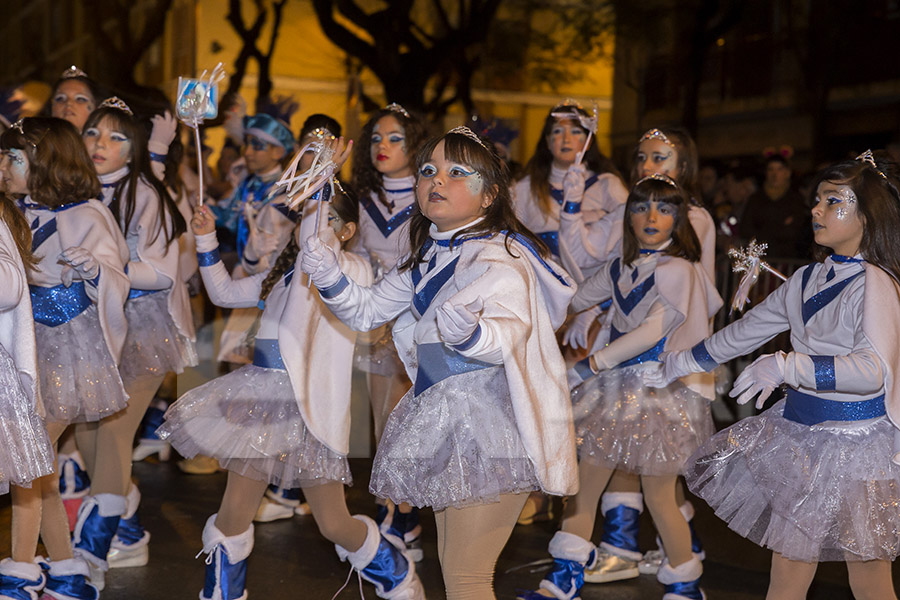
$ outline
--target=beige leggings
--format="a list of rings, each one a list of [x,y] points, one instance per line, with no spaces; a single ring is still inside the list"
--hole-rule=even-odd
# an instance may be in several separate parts
[[[451,507],[435,513],[437,531],[438,553],[448,600],[494,600],[493,580],[496,561],[511,535],[517,519],[528,497],[527,493],[502,495],[498,503],[484,504],[458,509]]]
[[[662,540],[665,551],[671,565],[676,567],[692,558],[690,532],[686,521],[679,510],[675,492],[676,476],[641,476],[641,482],[644,492],[644,500],[650,512]],[[580,490],[576,496],[570,498],[566,505],[561,528],[564,532],[571,533],[589,541],[593,532],[597,510],[601,496],[611,478],[613,470],[582,461],[579,465]]]
[[[817,563],[808,563],[790,560],[777,553],[773,553],[769,588],[766,596],[767,600],[804,600],[817,569]],[[850,586],[856,600],[897,600],[892,581],[891,562],[883,560],[871,561],[847,561]]]
[[[368,373],[367,382],[369,390],[370,403],[373,417],[376,446],[380,441],[387,418],[411,385],[409,379],[402,373],[391,376],[385,376],[372,373]]]
[[[67,559],[73,556],[66,511],[59,493],[59,476],[56,472],[33,481],[30,488],[11,486],[12,512],[11,536],[12,556],[14,561],[31,563],[35,556],[39,534],[43,541],[51,560],[55,561]],[[63,423],[47,422],[46,426],[51,442],[55,445],[66,427]]]
[[[312,514],[323,536],[330,541],[352,551],[358,550],[362,546],[367,534],[367,527],[362,521],[352,518],[346,504],[343,484],[336,482],[326,483],[302,488]],[[249,528],[267,486],[266,482],[251,479],[229,471],[225,491],[215,523],[216,527],[225,535],[230,537],[241,534]]]
[[[126,497],[131,484],[132,462],[132,449],[134,436],[149,405],[164,380],[165,375],[141,377],[135,380],[125,381],[125,389],[129,396],[128,404],[125,409],[98,422],[76,424],[75,431],[77,445],[84,459],[87,471],[91,480],[91,494],[108,493]]]

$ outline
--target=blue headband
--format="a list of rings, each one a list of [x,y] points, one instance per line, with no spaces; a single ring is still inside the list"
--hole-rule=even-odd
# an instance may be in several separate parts
[[[273,117],[264,113],[251,116],[245,116],[243,119],[244,133],[256,136],[262,140],[283,147],[288,153],[292,151],[294,146],[294,141],[293,134],[287,126]]]

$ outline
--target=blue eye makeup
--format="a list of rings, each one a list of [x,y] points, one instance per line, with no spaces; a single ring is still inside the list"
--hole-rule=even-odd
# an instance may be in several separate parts
[[[129,141],[129,138],[123,134],[119,132],[113,132],[109,135],[111,140],[117,142],[125,142]]]
[[[269,147],[269,143],[266,142],[254,136],[245,136],[244,141],[245,145],[249,146],[255,151],[265,151]]]
[[[382,138],[383,137],[379,134],[373,134],[371,138],[371,144],[376,144],[381,142]]]
[[[437,173],[437,169],[433,164],[427,163],[421,167],[419,171],[420,176],[427,178],[433,178]]]
[[[468,170],[461,166],[455,165],[450,168],[449,171],[450,176],[456,178],[467,177],[476,173],[476,171],[472,170]]]
[[[99,136],[99,131],[96,127],[91,127],[84,131],[83,136],[84,137],[95,137]]]
[[[650,203],[646,201],[641,202],[636,202],[631,204],[628,208],[629,212],[634,214],[638,214],[648,212],[650,207]]]
[[[677,213],[677,209],[676,205],[669,203],[662,202],[664,203],[659,203],[657,209],[660,214],[668,216],[670,215],[674,215]]]
[[[388,138],[391,143],[400,143],[404,141],[405,139],[403,136],[399,135],[392,135]]]

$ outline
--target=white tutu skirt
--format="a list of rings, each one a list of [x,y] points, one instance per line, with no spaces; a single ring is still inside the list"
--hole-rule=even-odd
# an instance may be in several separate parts
[[[53,473],[55,469],[54,452],[42,419],[38,414],[34,402],[29,399],[22,385],[14,362],[4,347],[0,344],[0,494],[8,493],[10,484],[22,487],[30,487],[30,482],[40,477]]]
[[[249,478],[288,488],[305,487],[333,481],[351,485],[352,478],[346,457],[332,451],[313,436],[306,427],[298,408],[287,371],[246,365],[189,391],[167,410],[164,423],[157,431],[160,438],[166,440],[184,456],[190,458],[200,454],[216,458],[223,468]]]
[[[885,417],[867,425],[848,424],[846,428],[809,426],[783,419],[783,400],[760,415],[747,418],[715,435],[691,457],[685,476],[691,491],[705,500],[734,531],[756,543],[797,561],[893,560],[900,552],[900,468],[891,462],[894,429]]]
[[[378,497],[391,499],[394,503],[407,502],[418,507],[431,506],[435,511],[451,506],[456,508],[499,501],[500,495],[527,492],[540,489],[533,466],[526,452],[516,425],[504,368],[492,367],[448,377],[414,397],[412,389],[403,397],[388,418],[374,461],[369,490]]]
[[[104,338],[96,305],[92,305],[83,312],[68,322],[52,327],[35,322],[35,330],[37,350],[37,365],[41,396],[46,412],[47,421],[68,423],[97,421],[124,409],[127,404],[127,397],[118,368],[109,351]]]
[[[132,381],[142,376],[160,376],[169,372],[182,373],[185,366],[192,366],[198,364],[198,356],[193,342],[180,333],[168,311],[168,292],[164,290],[130,299],[125,303],[125,313],[128,325],[128,329],[120,362],[120,370],[123,380]]]
[[[391,330],[392,322],[377,329],[358,336],[354,354],[354,367],[364,372],[389,377],[406,372],[393,341]]]
[[[589,379],[572,391],[573,414],[579,459],[588,463],[638,474],[654,476],[681,474],[687,460],[694,451],[715,432],[708,400],[676,381],[665,388],[652,388],[644,384],[641,375],[642,366],[611,369]]]

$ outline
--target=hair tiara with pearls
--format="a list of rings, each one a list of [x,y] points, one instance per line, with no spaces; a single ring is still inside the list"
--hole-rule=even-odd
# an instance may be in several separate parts
[[[668,137],[660,130],[656,128],[653,128],[644,133],[639,140],[638,143],[649,140],[657,140],[674,149],[675,147],[674,143],[670,141]]]
[[[116,109],[124,112],[130,116],[134,116],[133,112],[130,108],[124,101],[117,97],[113,96],[104,100],[99,104],[98,108],[103,108],[107,107]]]
[[[402,106],[396,102],[392,102],[385,107],[385,110],[401,114],[408,119],[411,119],[410,113]]]
[[[74,65],[71,65],[60,74],[60,79],[81,78],[88,78],[88,75],[82,70]]]
[[[661,181],[673,187],[674,188],[678,189],[678,185],[672,178],[667,175],[659,173],[654,173],[640,179],[635,183],[634,188],[641,184],[647,181],[652,180]]]
[[[474,131],[469,128],[465,126],[460,126],[453,128],[446,133],[451,134],[455,134],[464,136],[477,143],[486,150],[490,151],[488,147],[485,144]]]

